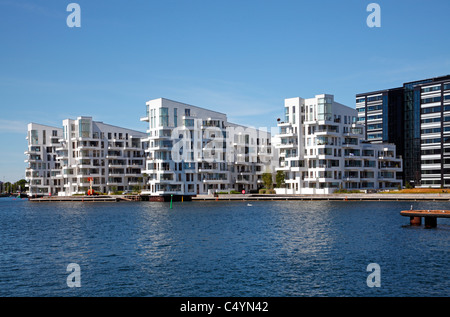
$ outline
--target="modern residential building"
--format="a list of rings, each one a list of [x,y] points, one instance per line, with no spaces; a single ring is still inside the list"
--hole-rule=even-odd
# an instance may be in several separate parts
[[[271,134],[265,130],[248,127],[231,123],[228,123],[227,132],[228,143],[227,150],[227,161],[235,164],[229,164],[232,179],[231,188],[240,192],[243,190],[246,192],[256,191],[264,186],[262,176],[265,172],[274,173],[277,161],[276,152],[273,147],[271,142]]]
[[[136,186],[143,186],[144,182],[141,172],[145,165],[145,143],[141,142],[147,135],[142,132],[106,124],[102,122],[93,121],[91,117],[79,117],[75,120],[69,119],[63,120],[63,134],[60,145],[57,149],[61,172],[58,176],[59,181],[59,195],[64,196],[76,194],[84,194],[91,187],[91,177],[93,191],[105,193],[119,191],[131,190]]]
[[[150,196],[159,197],[172,195],[181,196],[191,196],[199,194],[210,194],[216,192],[235,190],[257,190],[261,186],[261,176],[267,167],[270,171],[271,157],[270,133],[252,128],[229,123],[226,114],[191,105],[162,98],[147,101],[147,115],[140,120],[147,122],[149,126],[147,139],[148,145],[146,167],[143,172],[147,175],[148,189],[141,194]]]
[[[356,108],[358,112],[358,122],[366,125],[367,139],[371,142],[387,142],[396,144],[398,154],[402,156],[404,161],[403,180],[417,187],[450,187],[450,161],[445,161],[450,151],[445,149],[450,145],[446,138],[450,128],[446,127],[450,119],[450,75],[444,76],[404,83],[402,87],[358,94],[356,96]]]
[[[357,111],[334,101],[334,95],[321,94],[309,99],[293,98],[285,100],[285,117],[283,121],[279,120],[278,125],[280,129],[275,146],[279,151],[279,165],[277,169],[285,172],[285,188],[277,189],[277,193],[302,194],[326,194],[331,193],[338,189],[348,189],[371,190],[396,188],[403,185],[397,174],[401,171],[402,160],[396,154],[396,145],[383,143],[373,144],[365,141],[365,127],[357,122]]]
[[[91,117],[79,117],[75,120],[69,119],[63,120],[63,128],[48,127],[43,125],[30,123],[28,127],[28,149],[25,153],[29,164],[26,171],[26,179],[29,183],[28,196],[52,195],[69,196],[75,194],[85,194],[90,187],[92,177],[92,187],[94,191],[104,193],[115,191],[131,190],[136,186],[144,186],[144,181],[141,172],[145,165],[145,152],[146,143],[141,140],[148,136],[141,132],[93,121]]]
[[[56,177],[60,172],[60,164],[57,158],[56,150],[59,145],[59,140],[62,136],[62,129],[60,128],[34,123],[29,123],[27,135],[28,147],[24,154],[27,155],[26,163],[28,163],[25,173],[25,178],[27,182],[27,191],[29,196],[44,195],[51,195],[57,193],[58,182]]]

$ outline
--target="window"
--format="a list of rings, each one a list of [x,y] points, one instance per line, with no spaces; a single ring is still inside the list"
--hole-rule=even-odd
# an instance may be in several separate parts
[[[320,98],[318,101],[318,120],[332,120],[332,113],[331,109],[332,105],[332,101],[331,98]]]
[[[435,97],[422,99],[422,104],[437,102],[440,102],[441,101],[441,97],[439,96],[437,97]]]
[[[90,120],[86,119],[80,119],[79,124],[79,137],[90,137]]]
[[[371,139],[382,138],[382,134],[380,133],[378,134],[369,134],[368,137],[369,141]]]
[[[369,116],[368,115],[367,120],[373,120],[382,119],[382,115],[374,115],[373,116]]]
[[[177,109],[178,108],[174,108],[174,127],[177,127],[178,125]]]
[[[440,122],[441,120],[441,118],[439,117],[437,117],[435,118],[422,119],[421,122],[422,123],[427,123]],[[443,121],[450,121],[450,117],[446,117],[444,118],[445,120]]]
[[[370,111],[381,110],[383,105],[379,104],[381,105],[368,106],[367,109],[367,111]],[[361,108],[359,109],[363,109],[365,108]]]
[[[369,97],[367,99],[368,103],[369,102],[382,100],[382,95],[377,96]]]
[[[295,116],[296,118],[295,113],[295,106],[293,106],[292,109],[293,115],[293,119],[292,123],[295,124],[296,123],[295,120]]]
[[[423,139],[421,140],[421,144],[426,144],[439,143],[441,142],[441,138],[436,138],[432,139]]]
[[[184,119],[184,126],[189,127],[193,127],[194,125],[194,119]]]
[[[435,107],[433,107],[425,108],[421,109],[421,114],[425,114],[430,113],[439,112],[441,111],[441,107],[439,106]]]
[[[436,91],[441,89],[441,88],[440,84],[439,86],[428,87],[422,88],[422,90],[420,91],[425,92],[429,92]]]
[[[186,108],[185,111],[185,116],[190,116],[190,109]]]
[[[382,128],[382,124],[371,124],[373,125],[368,125],[367,128],[367,130],[371,130],[380,129]]]
[[[435,133],[439,133],[441,132],[441,128],[431,128],[427,129],[422,129],[421,133],[424,134]]]
[[[163,127],[165,127],[169,125],[169,121],[168,108],[164,107],[163,107],[159,109],[159,125]]]

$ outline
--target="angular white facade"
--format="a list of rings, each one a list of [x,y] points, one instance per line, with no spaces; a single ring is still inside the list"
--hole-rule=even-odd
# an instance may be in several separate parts
[[[229,123],[226,114],[162,98],[147,101],[147,116],[140,120],[149,123],[148,136],[148,143],[146,168],[143,172],[148,176],[148,189],[141,194],[153,196],[168,195],[185,195],[210,194],[216,192],[235,190],[242,191],[256,190],[261,187],[261,176],[271,164],[271,148],[270,133],[256,129]]]
[[[319,95],[311,99],[293,98],[285,100],[285,119],[278,122],[280,133],[274,137],[264,129],[258,129],[228,122],[226,114],[162,98],[151,100],[146,103],[147,115],[140,120],[149,124],[146,133],[93,121],[91,117],[63,120],[63,129],[31,123],[28,127],[28,148],[26,152],[28,165],[26,172],[30,196],[39,195],[56,195],[67,196],[86,193],[90,187],[97,193],[138,190],[145,196],[190,196],[235,191],[255,192],[264,187],[261,176],[267,172],[273,174],[277,171],[285,172],[285,188],[278,189],[278,193],[301,194],[327,194],[339,189],[379,189],[396,188],[403,184],[397,174],[402,170],[402,160],[396,157],[396,147],[392,144],[371,144],[364,140],[364,126],[356,123],[357,114],[356,110],[335,102],[333,95]]]
[[[277,189],[277,193],[302,194],[326,194],[331,193],[338,189],[359,190],[366,190],[396,188],[403,184],[397,175],[401,170],[402,159],[396,157],[396,149],[394,144],[369,144],[364,139],[364,126],[356,123],[357,114],[356,110],[335,102],[332,95],[322,94],[309,99],[293,98],[285,100],[285,116],[284,121],[278,123],[280,132],[276,137],[275,147],[279,150],[279,165],[277,169],[285,172],[285,188]]]
[[[61,173],[59,177],[61,181],[59,195],[64,196],[76,194],[85,194],[90,187],[89,177],[93,179],[93,191],[104,193],[119,191],[130,190],[135,186],[143,186],[141,171],[145,163],[144,149],[146,144],[140,141],[146,137],[145,133],[115,126],[93,121],[91,117],[80,117],[75,120],[67,119],[63,121],[63,136],[61,140],[61,146],[57,149],[58,157],[61,163]]]
[[[24,153],[29,157],[25,161],[29,163],[26,173],[29,188],[28,196],[43,195],[53,195],[68,196],[76,194],[85,194],[90,187],[92,177],[92,189],[98,193],[107,193],[113,191],[131,190],[137,186],[142,187],[144,182],[141,172],[145,164],[145,151],[146,143],[141,140],[148,136],[141,132],[93,121],[91,117],[80,117],[75,120],[69,119],[63,120],[63,128],[49,127],[32,123],[28,125],[28,151]]]
[[[49,195],[57,193],[56,189],[58,182],[55,177],[60,173],[59,162],[57,159],[56,149],[59,145],[59,140],[62,136],[62,129],[60,128],[34,123],[29,123],[27,135],[28,149],[24,153],[28,158],[24,161],[28,164],[25,173],[25,178],[27,182],[27,191],[29,196],[42,195]]]

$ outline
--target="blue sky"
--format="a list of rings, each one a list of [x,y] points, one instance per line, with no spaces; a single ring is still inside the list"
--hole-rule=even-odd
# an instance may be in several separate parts
[[[144,131],[147,127],[138,119],[145,114],[145,101],[163,97],[227,113],[229,121],[257,127],[272,127],[276,125],[276,118],[282,116],[284,99],[294,97],[309,98],[321,93],[334,94],[337,101],[354,108],[356,93],[400,86],[407,81],[450,74],[450,45],[447,21],[450,4],[448,0],[437,1],[399,0],[394,1],[334,0],[311,1],[221,0],[133,0],[81,0],[75,1],[53,0],[0,0],[0,181],[16,181],[25,175],[26,123],[33,122],[61,126],[63,119],[86,115],[103,122]],[[367,16],[366,7],[373,1],[381,6],[381,28],[369,28],[366,23]],[[81,6],[81,28],[68,28],[66,7],[72,1]]]

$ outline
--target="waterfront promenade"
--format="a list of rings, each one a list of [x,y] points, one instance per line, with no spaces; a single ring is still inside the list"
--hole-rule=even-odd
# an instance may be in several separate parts
[[[273,194],[219,194],[218,196],[210,195],[199,195],[192,197],[192,201],[287,201],[291,200],[308,201],[319,201],[323,200],[334,201],[450,201],[450,193],[407,194],[387,193],[347,193],[349,194],[305,195]],[[107,202],[132,201],[147,200],[138,195],[111,195],[109,196],[82,196],[58,197],[30,198],[29,201],[40,202],[72,202],[76,201],[83,202]],[[170,201],[169,197],[166,201]]]
[[[364,193],[349,193],[347,194],[334,194],[320,195],[322,194],[308,195],[270,194],[247,194],[249,195],[235,194],[219,195],[216,197],[212,195],[199,195],[192,198],[193,201],[204,200],[250,200],[325,200],[348,201],[450,201],[450,194],[446,193],[412,194],[377,193],[372,193],[368,194]]]

